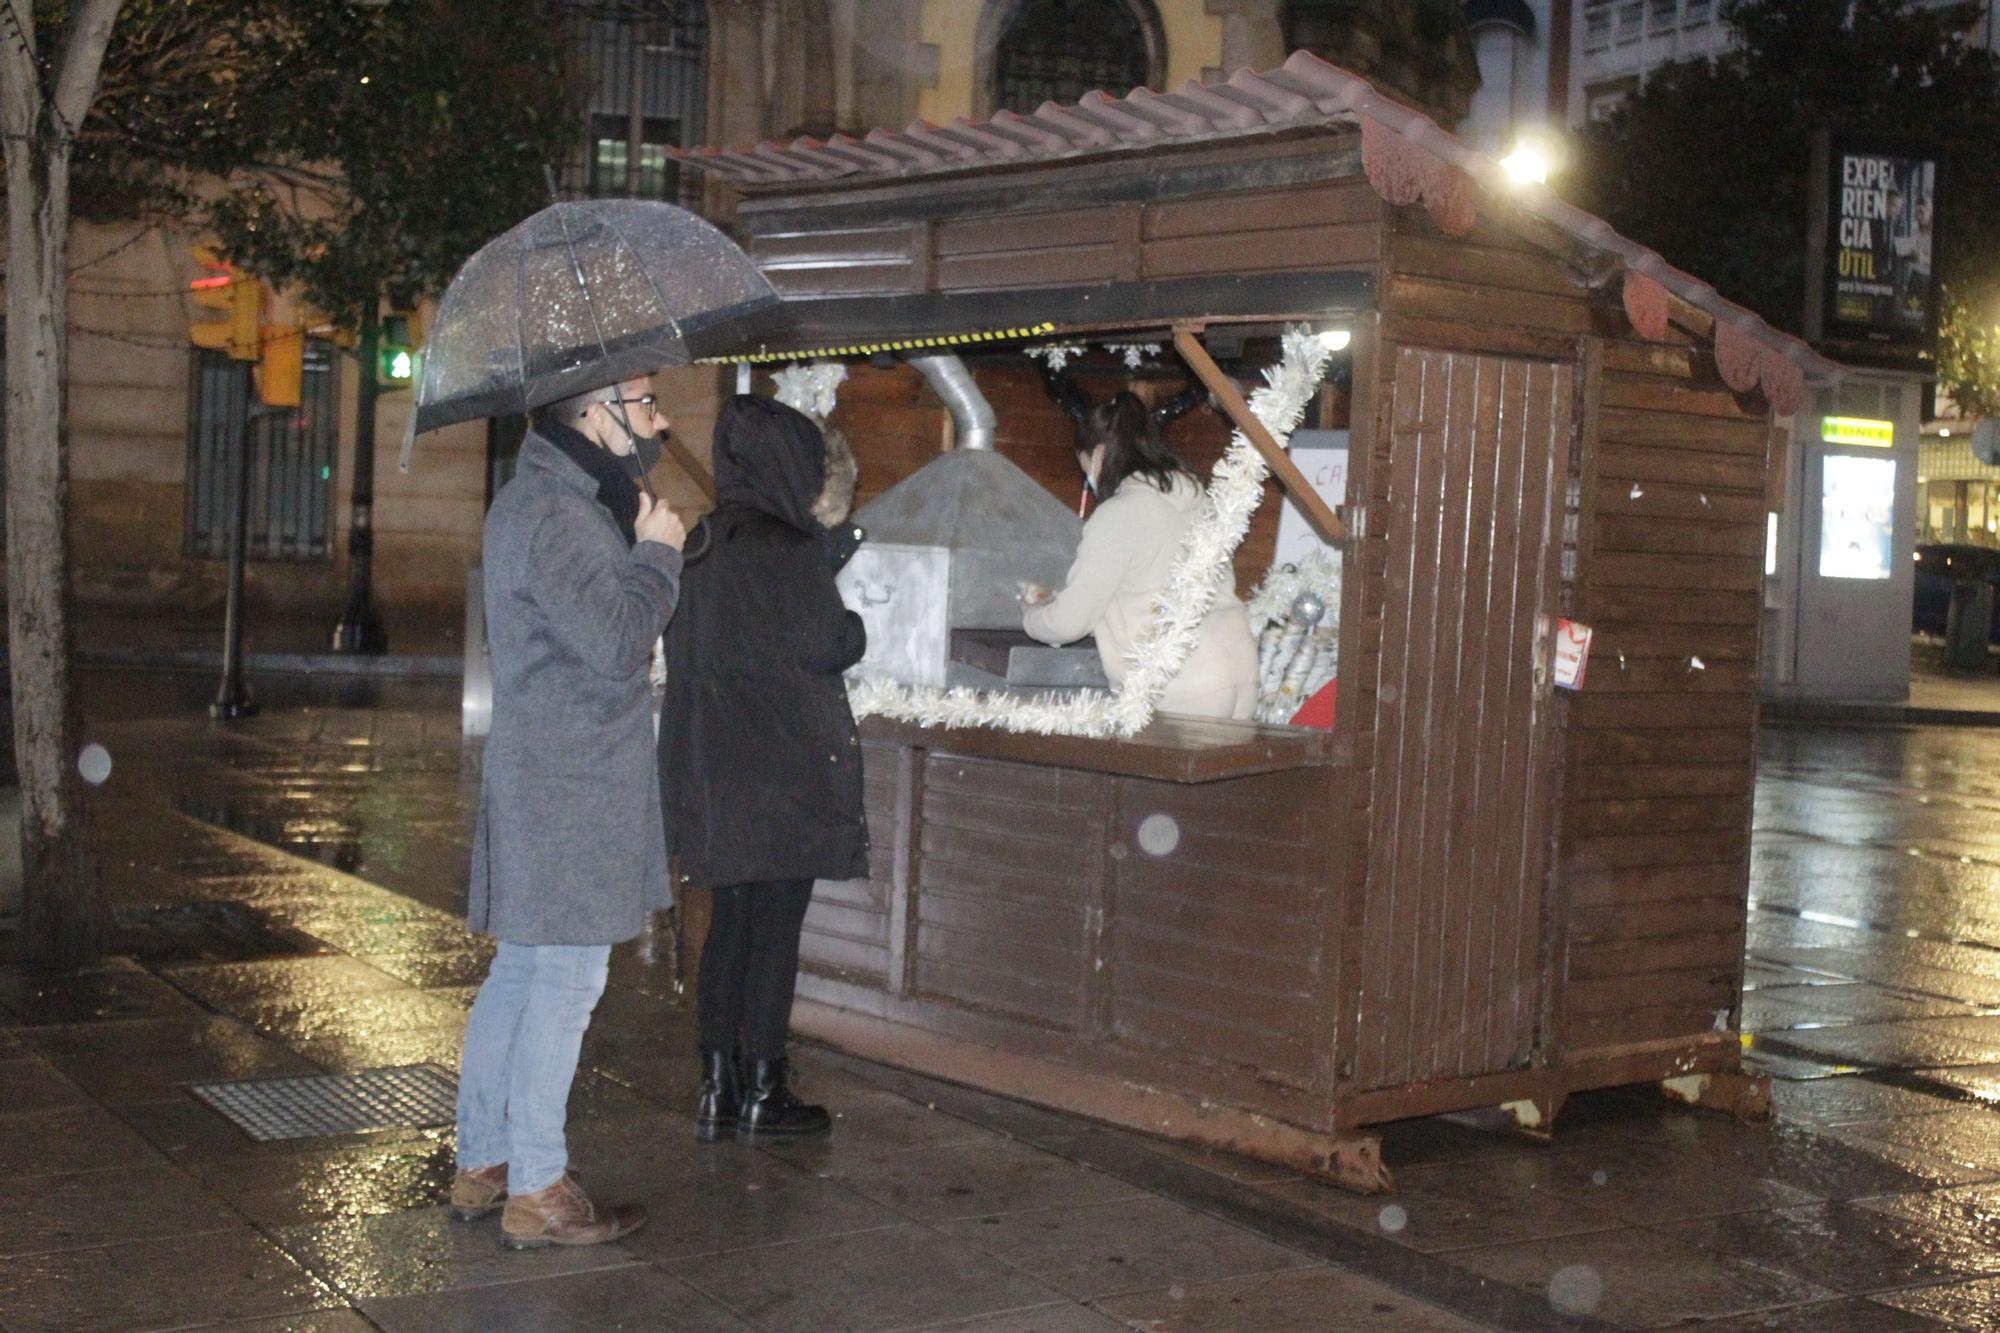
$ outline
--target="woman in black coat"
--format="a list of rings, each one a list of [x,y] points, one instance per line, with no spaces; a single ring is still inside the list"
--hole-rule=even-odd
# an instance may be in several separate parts
[[[732,1131],[745,1138],[825,1133],[831,1124],[824,1108],[800,1103],[788,1088],[785,1054],[803,921],[815,879],[854,879],[868,874],[859,744],[841,673],[862,657],[866,640],[860,618],[844,608],[835,586],[828,534],[814,513],[827,475],[827,443],[811,419],[771,399],[740,394],[723,405],[712,448],[719,507],[706,521],[711,545],[685,568],[678,610],[666,633],[667,689],[659,744],[667,842],[684,882],[712,885],[715,911],[700,966],[698,1009],[703,1077],[696,1127],[704,1139]]]

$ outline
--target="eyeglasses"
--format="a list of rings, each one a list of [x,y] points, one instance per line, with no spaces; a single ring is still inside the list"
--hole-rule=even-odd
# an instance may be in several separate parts
[[[614,398],[606,402],[620,405],[635,404],[643,406],[650,410],[656,408],[659,400],[657,395],[649,393],[638,397],[628,398]]]

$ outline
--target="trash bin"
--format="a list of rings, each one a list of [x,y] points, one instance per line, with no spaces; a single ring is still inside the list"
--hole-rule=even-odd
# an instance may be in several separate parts
[[[1986,665],[1988,644],[1991,632],[1995,600],[1995,586],[1983,580],[1961,579],[1952,584],[1947,614],[1945,652],[1945,663],[1949,668],[1978,669]]]

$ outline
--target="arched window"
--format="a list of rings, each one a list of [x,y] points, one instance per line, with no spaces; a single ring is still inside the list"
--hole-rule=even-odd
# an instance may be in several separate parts
[[[568,0],[564,6],[571,35],[572,67],[585,122],[561,182],[566,196],[637,197],[688,203],[698,192],[698,181],[683,179],[667,148],[701,144],[705,132],[708,19],[703,0]]]
[[[1119,97],[1135,87],[1161,82],[1165,67],[1164,35],[1157,13],[1149,0],[992,0],[982,19],[980,44],[982,77],[981,115],[1004,109],[1028,114],[1046,101],[1071,102],[1096,89]]]

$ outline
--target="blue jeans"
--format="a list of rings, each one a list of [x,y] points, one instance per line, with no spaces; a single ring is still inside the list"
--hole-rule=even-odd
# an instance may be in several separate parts
[[[502,942],[473,1006],[465,1033],[458,1098],[457,1161],[462,1170],[507,1163],[510,1194],[533,1193],[560,1180],[567,1167],[565,1128],[567,1101],[578,1063],[582,1037],[606,983],[610,946],[521,945]]]

